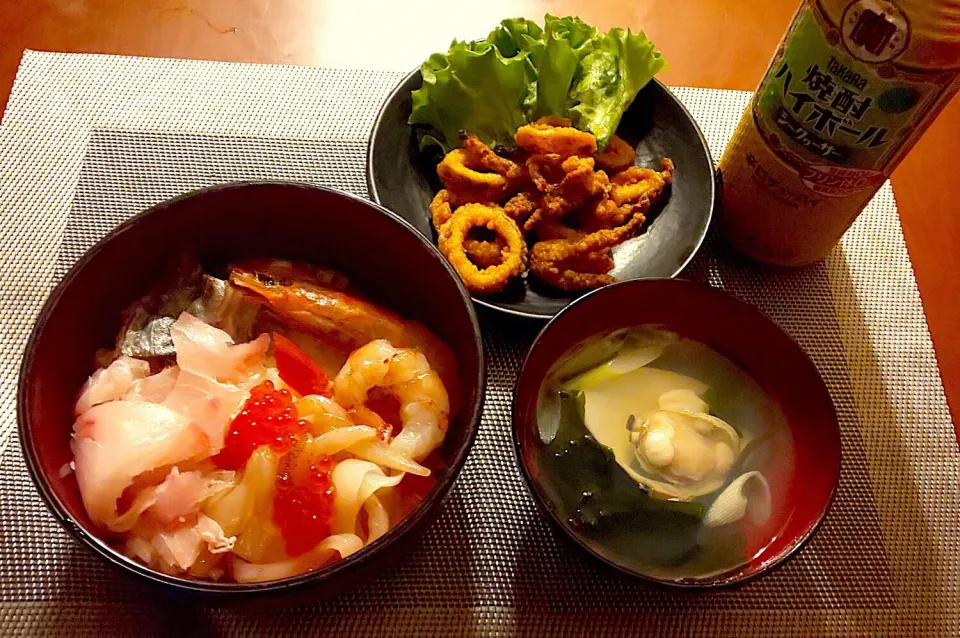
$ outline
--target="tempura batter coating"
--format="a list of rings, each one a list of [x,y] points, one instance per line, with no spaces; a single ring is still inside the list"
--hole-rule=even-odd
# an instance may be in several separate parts
[[[527,246],[521,232],[514,221],[508,217],[502,208],[475,204],[468,204],[458,209],[440,231],[439,248],[460,276],[466,286],[470,291],[481,294],[490,294],[504,289],[513,277],[520,275],[526,268]],[[507,243],[502,250],[500,263],[486,268],[481,268],[471,261],[464,247],[470,229],[483,227],[493,231]]]
[[[473,135],[465,139],[463,148],[455,149],[446,155],[437,167],[438,176],[446,188],[451,191],[468,193],[483,201],[499,202],[520,188],[524,180],[524,170],[520,165],[500,156]]]
[[[526,163],[530,176],[537,188],[543,195],[540,205],[524,224],[524,231],[532,230],[543,218],[563,216],[581,206],[591,198],[607,191],[610,187],[609,179],[603,171],[594,171],[594,159],[573,156],[565,158],[557,154],[542,154],[529,157]]]
[[[615,174],[633,166],[636,158],[636,153],[633,147],[615,134],[608,143],[605,149],[601,152],[596,154],[595,158],[598,166],[610,174]]]
[[[570,291],[587,289],[612,283],[616,280],[606,273],[613,267],[613,262],[609,255],[609,249],[632,235],[643,223],[645,219],[641,213],[619,228],[600,230],[576,240],[557,239],[538,242],[531,248],[530,261],[530,272],[547,283],[563,290]]]
[[[573,128],[569,119],[547,116],[527,125],[520,127],[515,134],[515,140],[520,147],[532,153],[553,153],[565,156],[578,156],[589,157],[596,153],[597,149],[596,138],[590,133]]]

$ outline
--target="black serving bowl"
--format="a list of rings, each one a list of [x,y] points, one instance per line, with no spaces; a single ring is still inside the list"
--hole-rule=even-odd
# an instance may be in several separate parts
[[[814,535],[827,514],[838,485],[841,460],[840,430],[831,398],[814,364],[799,346],[770,319],[755,308],[722,291],[703,284],[678,279],[619,282],[596,291],[573,303],[549,322],[534,341],[518,377],[513,408],[513,431],[517,455],[525,480],[545,515],[578,545],[607,564],[633,576],[668,586],[703,589],[737,585],[767,573],[798,552]],[[547,447],[540,437],[537,419],[537,403],[545,377],[553,364],[585,339],[619,329],[654,324],[711,347],[752,377],[781,410],[793,442],[793,464],[785,463],[779,449],[767,466],[781,478],[773,494],[783,506],[774,520],[775,534],[761,539],[762,549],[750,553],[744,565],[704,577],[670,579],[655,574],[635,546],[576,525],[562,514],[565,505],[558,500]],[[618,527],[615,534],[629,531]],[[621,470],[611,464],[611,472]]]
[[[654,208],[642,233],[613,250],[616,267],[611,273],[620,280],[675,277],[692,258],[702,243],[709,226],[714,206],[715,186],[713,162],[706,142],[696,122],[678,99],[660,82],[654,80],[641,90],[621,121],[617,134],[637,150],[637,164],[659,169],[660,158],[669,157],[677,164],[673,182],[661,204]],[[419,70],[414,70],[398,85],[386,100],[374,124],[369,143],[367,162],[367,186],[372,199],[400,215],[426,237],[435,242],[436,236],[429,210],[430,201],[442,187],[436,175],[437,157],[419,150],[415,129],[406,123],[411,111],[411,91],[420,88],[422,81]],[[524,275],[523,285],[510,287],[499,294],[473,297],[477,303],[516,315],[548,319],[584,293],[565,293]]]
[[[295,184],[266,182],[229,184],[192,192],[155,206],[119,226],[80,259],[51,294],[39,316],[26,349],[19,377],[18,412],[20,442],[33,480],[52,514],[79,542],[120,570],[180,592],[187,592],[232,602],[272,593],[305,593],[318,597],[334,593],[373,574],[412,542],[438,514],[439,505],[461,470],[479,427],[485,375],[480,329],[470,298],[456,275],[435,247],[395,214],[360,198],[330,189]],[[192,251],[208,269],[222,267],[234,260],[258,257],[299,259],[341,271],[370,299],[428,327],[451,347],[459,364],[459,408],[453,416],[435,473],[436,484],[412,513],[381,538],[358,553],[316,571],[288,579],[256,584],[200,581],[158,573],[114,550],[93,532],[73,474],[62,476],[60,469],[72,459],[70,447],[73,403],[85,379],[92,373],[96,349],[113,346],[123,308],[145,293],[181,250]]]

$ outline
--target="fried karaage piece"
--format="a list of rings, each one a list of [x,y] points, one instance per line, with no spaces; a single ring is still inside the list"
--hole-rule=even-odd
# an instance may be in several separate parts
[[[520,147],[532,153],[539,154],[551,153],[560,155],[564,157],[577,156],[589,157],[595,154],[597,150],[596,138],[590,133],[573,128],[569,119],[550,116],[539,119],[533,123],[520,127],[515,134],[515,140]]]
[[[440,230],[438,247],[460,276],[467,288],[472,292],[483,294],[498,292],[507,286],[512,278],[521,274],[526,268],[527,246],[519,227],[499,206],[488,206],[477,204],[468,204],[457,209],[446,224]],[[472,228],[485,228],[496,233],[506,243],[500,253],[500,263],[483,268],[474,263],[466,253],[465,243]]]

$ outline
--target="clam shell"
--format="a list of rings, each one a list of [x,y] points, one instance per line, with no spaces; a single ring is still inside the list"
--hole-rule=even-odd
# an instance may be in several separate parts
[[[711,474],[697,481],[691,482],[673,474],[669,467],[657,467],[648,462],[636,445],[632,451],[641,471],[637,472],[629,468],[625,468],[636,481],[647,487],[654,496],[687,501],[714,492],[723,486],[727,479],[727,471]],[[737,432],[725,421],[707,413],[695,413],[672,409],[660,409],[656,414],[676,415],[682,418],[675,427],[689,427],[705,435],[710,434],[712,438],[724,440],[736,458],[742,450],[742,441]],[[647,427],[649,419],[641,425],[641,430]]]

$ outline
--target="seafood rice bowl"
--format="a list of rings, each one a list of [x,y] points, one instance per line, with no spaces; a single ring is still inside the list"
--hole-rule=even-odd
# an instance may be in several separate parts
[[[374,551],[421,521],[453,481],[476,429],[482,374],[478,329],[466,295],[436,252],[400,222],[361,201],[320,189],[269,184],[230,186],[193,195],[147,212],[112,234],[83,259],[49,300],[27,353],[21,384],[21,425],[34,476],[57,515],[80,524],[72,530],[101,553],[154,578],[203,591],[273,586],[333,573]],[[450,325],[420,323],[416,298],[391,310],[371,282],[382,276],[336,258],[336,252],[317,251],[343,270],[302,259],[248,258],[249,253],[270,254],[271,244],[244,232],[225,243],[240,259],[225,258],[215,240],[181,241],[181,249],[137,256],[154,276],[148,285],[121,284],[138,295],[94,293],[111,300],[77,318],[82,322],[105,323],[67,355],[71,362],[61,372],[42,366],[58,330],[59,306],[71,305],[71,289],[95,281],[84,273],[108,267],[117,254],[151,238],[151,229],[172,235],[201,200],[211,204],[207,217],[233,218],[257,215],[256,206],[277,194],[291,205],[314,210],[328,200],[367,220],[374,232],[395,233],[428,272]],[[40,377],[52,387],[57,420],[39,413]],[[327,213],[327,221],[313,220],[314,232],[336,226],[340,215]],[[348,239],[340,253],[345,257],[364,237]],[[298,228],[297,215],[287,215],[279,227]],[[52,478],[48,469],[55,457],[64,460]]]

